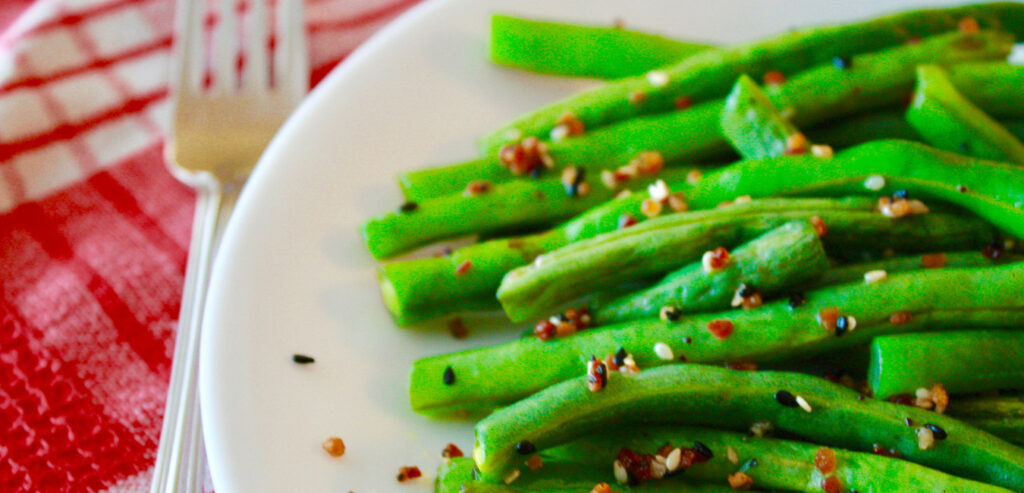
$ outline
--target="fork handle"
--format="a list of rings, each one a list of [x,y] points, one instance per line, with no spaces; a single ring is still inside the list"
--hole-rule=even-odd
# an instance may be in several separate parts
[[[174,352],[164,417],[150,493],[202,492],[204,459],[198,397],[198,355],[203,316],[213,258],[221,239],[221,234],[237,199],[237,187],[223,187],[216,185],[198,187],[196,205]]]

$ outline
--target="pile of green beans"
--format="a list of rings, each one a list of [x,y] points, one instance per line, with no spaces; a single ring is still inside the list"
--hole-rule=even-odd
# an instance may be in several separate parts
[[[434,481],[437,492],[722,492],[742,488],[782,491],[1004,492],[1024,491],[1024,330],[1024,257],[1017,251],[1024,229],[1024,68],[1005,63],[1017,37],[1024,37],[1024,3],[996,2],[941,9],[915,10],[848,24],[803,29],[737,46],[713,46],[615,27],[584,26],[498,15],[491,17],[490,59],[498,65],[556,75],[605,79],[602,85],[521,116],[480,139],[481,156],[461,163],[405,172],[398,179],[407,203],[366,221],[361,232],[373,257],[383,260],[431,243],[474,234],[479,240],[436,257],[386,261],[377,269],[384,303],[399,326],[467,313],[500,310],[509,322],[531,324],[523,336],[502,344],[418,359],[408,379],[411,409],[430,418],[477,418],[472,458],[448,458]],[[681,474],[668,465],[684,451],[697,459]],[[509,161],[532,160],[526,172]],[[820,379],[828,368],[845,372]]]

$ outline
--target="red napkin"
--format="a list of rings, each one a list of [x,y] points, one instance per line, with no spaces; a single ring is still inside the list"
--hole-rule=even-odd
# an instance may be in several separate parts
[[[0,492],[102,491],[147,492],[161,424],[195,196],[167,173],[161,154],[169,105],[166,82],[172,36],[173,0],[0,0],[0,333]],[[320,79],[364,39],[419,0],[308,0],[306,9],[314,83]]]

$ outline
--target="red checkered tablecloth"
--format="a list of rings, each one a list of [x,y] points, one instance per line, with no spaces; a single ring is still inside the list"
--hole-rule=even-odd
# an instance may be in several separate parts
[[[194,194],[167,174],[161,153],[169,107],[167,82],[174,0],[1,0],[0,5],[0,349],[0,492],[102,491],[119,492],[147,491],[160,430],[193,211]],[[308,0],[306,9],[314,84],[367,37],[418,0]]]

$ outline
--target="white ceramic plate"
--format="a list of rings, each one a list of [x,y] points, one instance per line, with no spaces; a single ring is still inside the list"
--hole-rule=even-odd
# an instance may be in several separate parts
[[[315,90],[272,143],[243,194],[215,264],[201,358],[201,395],[209,458],[217,493],[429,491],[443,446],[452,441],[468,453],[472,444],[471,424],[429,421],[409,411],[405,381],[411,362],[418,357],[471,347],[509,338],[511,334],[475,333],[466,341],[456,341],[442,330],[424,332],[399,329],[391,322],[377,294],[373,260],[362,246],[357,225],[371,215],[395,208],[402,200],[392,177],[400,170],[473,157],[475,138],[517,114],[592,84],[522,73],[489,65],[486,57],[489,13],[502,12],[607,25],[619,18],[629,26],[692,39],[732,44],[806,24],[863,17],[884,11],[949,1],[698,0],[438,0],[417,6],[365,44]],[[328,457],[319,444],[329,436],[341,436],[349,449],[341,459]],[[400,485],[394,478],[402,465],[418,465],[426,476]],[[300,367],[289,360],[295,351],[314,355],[317,363]]]

